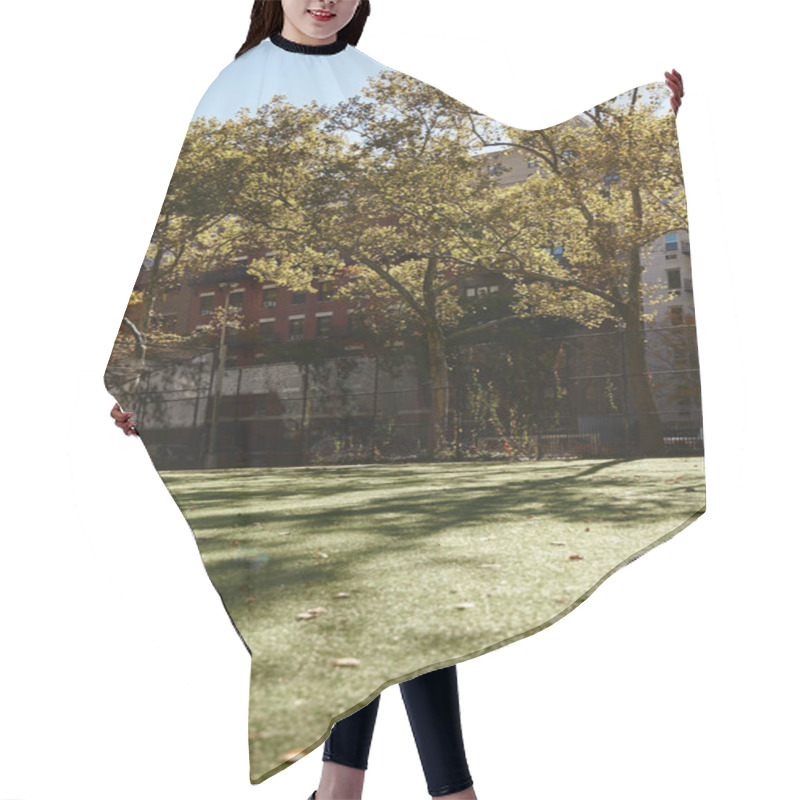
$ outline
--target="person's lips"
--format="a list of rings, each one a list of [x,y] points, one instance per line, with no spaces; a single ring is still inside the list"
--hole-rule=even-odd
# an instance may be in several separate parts
[[[326,11],[316,10],[310,10],[307,12],[313,16],[316,20],[325,21],[329,20],[335,16],[335,14]]]

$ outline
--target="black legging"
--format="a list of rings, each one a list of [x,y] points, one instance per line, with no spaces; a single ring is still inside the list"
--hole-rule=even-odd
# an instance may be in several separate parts
[[[461,728],[456,665],[431,671],[399,684],[425,776],[429,794],[434,797],[461,791],[473,785],[466,759]],[[350,767],[366,770],[380,698],[379,694],[370,703],[353,714],[335,723],[324,746],[323,761],[330,761]]]

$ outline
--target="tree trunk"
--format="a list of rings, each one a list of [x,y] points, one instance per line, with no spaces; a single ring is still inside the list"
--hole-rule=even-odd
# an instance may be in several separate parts
[[[648,375],[646,356],[645,333],[640,314],[637,309],[630,309],[630,313],[625,315],[626,328],[623,334],[625,338],[625,364],[633,397],[633,406],[638,424],[638,449],[640,455],[653,456],[663,454],[663,437],[661,421],[656,408]]]
[[[309,454],[309,430],[311,422],[311,404],[309,372],[310,368],[310,364],[305,364],[302,377],[302,404],[299,435],[300,435],[300,456],[301,464],[306,465],[309,463],[308,452]]]
[[[218,467],[219,460],[217,450],[218,426],[218,412],[222,394],[223,380],[227,358],[227,345],[226,340],[227,320],[230,298],[230,286],[226,291],[222,325],[219,348],[217,355],[217,364],[211,410],[211,417],[209,430],[208,447],[205,457],[204,464],[205,469],[214,469]]]
[[[626,367],[633,394],[634,408],[638,425],[638,447],[640,455],[661,455],[663,451],[663,435],[661,421],[656,408],[648,375],[646,352],[645,332],[642,317],[642,296],[641,277],[643,272],[639,244],[634,244],[630,249],[629,290],[628,299],[623,317],[626,327],[625,334]],[[641,193],[638,186],[633,186],[631,192],[633,211],[637,220],[641,225],[642,215]]]
[[[448,366],[447,362],[444,337],[438,325],[429,327],[427,333],[429,372],[431,389],[430,408],[428,424],[428,456],[432,458],[439,454],[445,445],[445,429],[448,411]]]
[[[141,318],[140,323],[140,329],[144,335],[148,331],[151,314],[159,279],[160,263],[165,251],[163,248],[159,247],[152,266],[150,272],[148,283],[143,289]]]

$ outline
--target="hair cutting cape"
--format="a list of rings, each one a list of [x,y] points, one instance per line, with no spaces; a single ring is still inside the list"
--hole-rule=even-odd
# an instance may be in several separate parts
[[[703,439],[687,216],[675,120],[663,82],[633,88],[545,130],[521,130],[491,119],[425,83],[382,65],[342,40],[330,45],[302,47],[275,34],[226,66],[205,93],[192,119],[104,376],[107,388],[137,420],[141,441],[195,536],[207,572],[252,660],[249,724],[251,782],[259,783],[323,743],[333,723],[362,707],[394,683],[489,652],[539,631],[572,610],[612,573],[682,529],[704,511]]]

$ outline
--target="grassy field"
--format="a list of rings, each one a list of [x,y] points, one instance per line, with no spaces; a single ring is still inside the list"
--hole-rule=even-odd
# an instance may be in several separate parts
[[[362,707],[387,686],[434,668],[462,661],[534,633],[568,613],[616,569],[678,531],[703,511],[705,504],[703,458],[488,463],[453,463],[245,469],[160,473],[194,531],[207,571],[252,653],[250,712],[251,781],[261,782],[325,740],[332,722]],[[356,659],[357,663],[337,665],[337,659]]]

